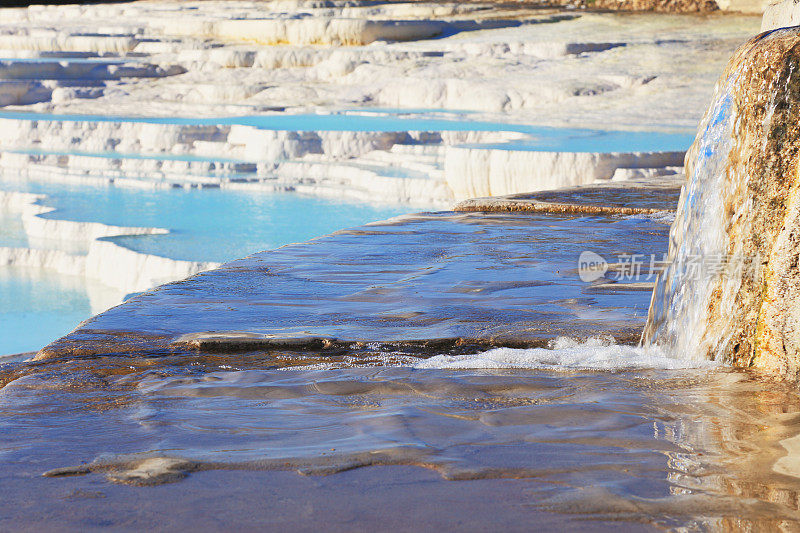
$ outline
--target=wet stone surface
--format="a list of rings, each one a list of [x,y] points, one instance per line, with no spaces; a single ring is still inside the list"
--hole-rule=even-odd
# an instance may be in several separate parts
[[[319,350],[362,343],[380,343],[439,348],[461,346],[539,346],[558,336],[586,337],[602,333],[635,343],[649,304],[649,293],[622,283],[615,289],[616,271],[589,284],[579,279],[578,258],[583,251],[593,251],[613,263],[616,257],[637,254],[647,257],[665,252],[668,226],[646,217],[610,217],[538,214],[427,213],[395,218],[231,262],[221,268],[147,292],[82,324],[75,332],[43,349],[38,358],[143,351],[153,355],[181,350],[246,351],[261,348],[286,347]]]
[[[796,527],[799,466],[787,454],[797,437],[800,402],[794,389],[734,372],[664,371],[610,372],[524,370],[426,370],[394,366],[386,359],[380,368],[319,366],[308,355],[273,352],[271,362],[254,356],[149,358],[133,355],[36,363],[0,389],[0,428],[3,433],[0,527],[98,527],[133,528],[154,525],[163,530],[178,530],[190,525],[205,530],[218,521],[249,528],[257,524],[301,530],[311,526],[344,531],[355,527],[381,528],[395,523],[400,531],[464,521],[464,530],[484,530],[498,524],[494,513],[501,511],[508,530],[528,530],[531,519],[554,528],[606,529],[612,521],[625,530],[680,527],[691,529]],[[402,518],[411,505],[421,511]],[[0,375],[9,379],[9,368],[0,368]]]
[[[681,181],[672,180],[660,180],[650,184],[620,184],[610,183],[504,196],[471,199],[458,203],[455,207],[455,211],[468,212],[531,212],[611,215],[656,214],[674,211],[679,199],[681,190]]]
[[[619,362],[612,370],[600,372],[559,364],[558,354],[637,349],[586,344],[567,350],[509,350],[521,357],[538,357],[541,365],[522,368],[435,368],[436,356],[471,352],[497,345],[538,345],[557,335],[585,336],[601,331],[635,340],[645,315],[650,293],[613,281],[614,269],[591,284],[580,281],[576,256],[585,248],[604,255],[664,252],[667,227],[648,217],[524,214],[439,213],[407,216],[256,255],[137,297],[88,322],[33,360],[0,364],[0,529],[100,528],[173,530],[235,528],[415,530],[457,526],[463,530],[529,531],[532,523],[546,529],[608,530],[786,528],[797,526],[800,470],[795,457],[800,401],[794,388],[726,369],[649,370]]]

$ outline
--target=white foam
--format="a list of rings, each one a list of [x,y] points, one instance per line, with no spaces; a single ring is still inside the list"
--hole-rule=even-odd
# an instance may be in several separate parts
[[[653,213],[629,215],[624,215],[621,217],[630,220],[649,220],[667,225],[671,225],[675,219],[675,212],[673,211],[664,210]]]
[[[593,370],[607,371],[637,369],[673,369],[707,368],[720,366],[714,361],[680,358],[657,347],[637,347],[614,344],[610,338],[590,338],[583,342],[563,337],[556,340],[551,348],[519,349],[499,348],[476,354],[455,356],[441,355],[420,361],[412,366],[419,369],[508,369]]]

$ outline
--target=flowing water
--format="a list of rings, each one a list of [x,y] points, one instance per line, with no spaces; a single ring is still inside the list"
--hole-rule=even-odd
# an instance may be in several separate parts
[[[770,261],[776,255],[791,256],[790,250],[770,251],[769,246],[783,223],[785,233],[792,224],[783,221],[785,197],[791,193],[791,177],[796,171],[793,165],[793,125],[795,121],[793,63],[779,59],[787,47],[796,44],[794,30],[785,29],[761,35],[740,49],[717,85],[711,106],[701,122],[698,135],[687,156],[687,178],[676,219],[671,230],[668,266],[654,291],[650,318],[643,337],[646,345],[657,345],[689,357],[754,364],[751,358],[759,343],[766,345],[759,330],[770,328],[755,317],[767,313],[772,302],[780,306],[781,297],[771,293],[772,275],[777,286],[781,274],[764,274],[773,270]],[[783,345],[791,345],[790,337],[783,336]],[[776,337],[788,334],[786,329]]]
[[[730,93],[737,80],[733,74],[718,92],[713,104],[701,123],[694,149],[697,155],[680,200],[680,208],[670,233],[669,263],[654,291],[652,305],[652,323],[646,334],[646,344],[661,345],[666,349],[689,356],[704,359],[710,348],[718,343],[711,339],[723,332],[706,332],[708,304],[717,274],[708,267],[727,268],[728,263],[739,262],[741,258],[727,258],[728,241],[726,231],[723,192],[732,182],[741,178],[729,174],[728,157],[734,144],[733,123],[736,119]],[[715,261],[717,265],[710,265],[709,261]]]
[[[667,217],[551,214],[436,213],[402,217],[236,261],[219,270],[139,296],[87,322],[39,361],[0,358],[0,529],[236,529],[415,530],[445,527],[470,531],[550,529],[794,530],[800,527],[800,396],[794,386],[771,382],[695,356],[697,343],[682,336],[703,313],[682,301],[709,293],[686,294],[682,267],[670,268],[657,294],[659,329],[652,345],[640,347],[620,343],[642,330],[653,272],[622,280],[613,258],[656,255],[666,251]],[[105,224],[170,227],[168,235],[114,238],[119,244],[143,251],[222,260],[250,246],[254,236],[237,230],[248,227],[270,239],[268,222],[241,219],[254,202],[262,215],[285,205],[279,196],[257,198],[220,191],[91,192],[66,188],[46,200],[58,210],[47,216],[88,222],[87,208],[98,206]],[[729,144],[730,106],[721,99],[708,121],[700,158],[685,192],[688,208],[678,214],[675,231],[692,236],[677,258],[721,248],[722,229],[696,232],[696,221],[717,220],[718,179]],[[576,262],[582,250],[607,257],[609,271],[591,283],[581,281]],[[194,224],[208,213],[185,201],[192,193],[238,217],[205,225]],[[353,207],[330,211],[337,222]],[[284,200],[292,214],[299,209],[294,198]],[[209,250],[210,241],[226,244]]]
[[[792,453],[800,435],[800,397],[795,388],[659,349],[620,345],[604,335],[580,341],[556,337],[538,347],[484,349],[469,344],[467,334],[501,342],[502,332],[543,336],[642,322],[650,293],[630,285],[587,284],[578,279],[574,259],[583,244],[598,252],[646,254],[665,249],[667,227],[650,218],[469,213],[404,217],[256,256],[132,300],[85,325],[71,338],[79,347],[50,360],[0,363],[0,456],[4,462],[0,527],[159,529],[265,528],[346,530],[390,528],[405,531],[456,525],[462,530],[602,529],[647,530],[668,528],[687,531],[792,528],[799,527],[800,467]],[[215,326],[225,330],[285,335],[274,342],[187,349],[172,342],[178,334]],[[338,336],[329,346],[291,335],[305,331]],[[424,343],[385,342],[404,338],[428,340]],[[464,342],[445,343],[447,335],[461,335]]]
[[[584,344],[562,340],[552,349],[426,359],[410,355],[360,352],[335,357],[282,350],[264,353],[150,357],[132,354],[60,361],[36,365],[6,364],[0,376],[6,384],[0,391],[3,475],[0,528],[156,528],[166,530],[252,527],[341,530],[387,528],[408,531],[456,523],[465,530],[548,528],[721,530],[797,528],[800,465],[786,454],[800,437],[800,400],[796,390],[722,368],[658,370],[658,358],[631,360],[638,352],[593,340]]]

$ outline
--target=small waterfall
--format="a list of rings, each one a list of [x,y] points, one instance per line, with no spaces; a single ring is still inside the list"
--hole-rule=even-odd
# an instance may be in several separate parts
[[[678,212],[670,232],[670,246],[667,266],[657,282],[651,303],[650,318],[643,339],[645,344],[659,344],[677,356],[692,358],[707,352],[712,341],[708,337],[708,304],[716,281],[711,271],[727,268],[726,255],[728,245],[723,202],[723,191],[747,176],[732,175],[729,165],[729,156],[735,144],[734,136],[736,113],[732,91],[738,77],[734,72],[716,89],[714,102],[701,123],[698,136],[687,156],[687,182],[682,191]]]
[[[780,232],[787,187],[796,173],[794,151],[797,141],[785,124],[797,121],[797,110],[791,88],[797,85],[795,70],[799,38],[797,32],[780,30],[754,38],[738,50],[716,88],[712,104],[701,122],[696,139],[686,156],[687,182],[683,189],[676,218],[671,229],[667,266],[658,279],[652,297],[649,317],[642,339],[643,346],[657,345],[680,358],[705,359],[751,364],[758,345],[759,314],[764,297],[764,265],[776,235]]]

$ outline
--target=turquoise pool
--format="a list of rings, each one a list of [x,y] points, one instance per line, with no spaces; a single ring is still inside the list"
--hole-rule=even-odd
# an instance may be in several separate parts
[[[77,324],[91,315],[92,308],[86,280],[82,277],[66,276],[40,269],[24,269],[17,267],[0,266],[0,355],[34,351],[56,338],[71,331]]]
[[[109,225],[164,228],[171,231],[166,235],[114,237],[113,241],[139,252],[184,260],[223,262],[290,243],[303,241],[341,229],[391,217],[407,212],[408,208],[394,205],[374,206],[361,203],[318,198],[285,193],[215,189],[139,189],[119,187],[100,187],[33,182],[14,185],[0,183],[1,188],[48,195],[42,204],[56,209],[44,217],[81,222],[98,222]]]
[[[520,143],[516,149],[552,151],[595,152],[599,151],[618,152],[687,150],[695,134],[646,131],[642,132],[561,128],[468,119],[464,116],[443,117],[441,113],[416,115],[404,114],[401,109],[394,112],[382,110],[374,113],[363,111],[344,111],[325,114],[276,114],[202,118],[176,117],[136,117],[130,116],[82,115],[17,112],[0,112],[0,119],[103,122],[124,122],[158,124],[195,125],[245,125],[267,130],[312,131],[460,131],[515,132],[532,136],[533,140]]]
[[[223,262],[294,242],[305,241],[337,230],[391,217],[406,212],[405,208],[394,206],[371,206],[365,204],[308,197],[287,193],[247,192],[223,190],[186,190],[182,189],[152,190],[29,182],[25,183],[0,183],[0,189],[46,194],[47,198],[40,203],[56,208],[44,217],[83,222],[98,222],[111,225],[169,228],[170,234],[163,235],[112,237],[115,242],[138,252],[185,260]],[[34,351],[71,330],[81,321],[102,310],[102,303],[111,300],[96,296],[104,291],[102,286],[87,286],[86,279],[60,275],[44,270],[2,266],[0,270],[0,354]],[[0,246],[25,247],[29,245],[22,224],[12,214],[1,217]]]

